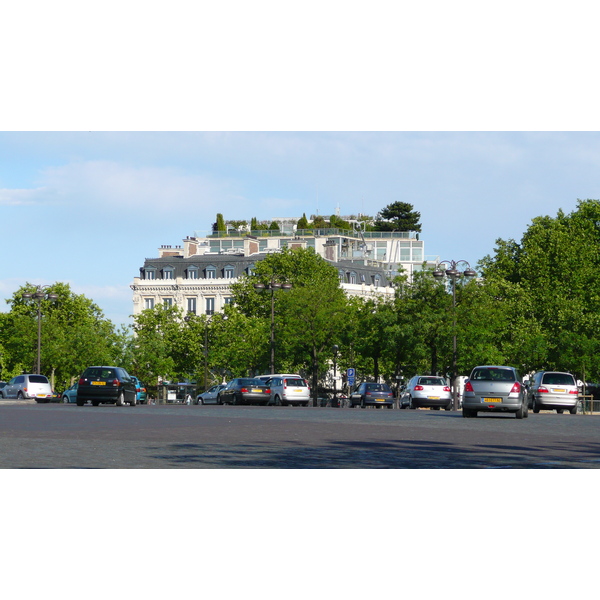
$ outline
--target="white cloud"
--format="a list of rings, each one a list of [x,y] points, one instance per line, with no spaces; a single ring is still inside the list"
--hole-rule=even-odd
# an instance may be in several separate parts
[[[0,205],[11,206],[32,205],[42,201],[49,191],[44,188],[37,188],[33,189],[0,189]]]

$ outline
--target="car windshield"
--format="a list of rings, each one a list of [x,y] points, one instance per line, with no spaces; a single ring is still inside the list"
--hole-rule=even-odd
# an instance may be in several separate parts
[[[443,386],[447,384],[446,383],[444,379],[440,377],[421,377],[418,384],[423,385]]]
[[[388,384],[377,384],[373,383],[375,384],[367,384],[366,386],[366,390],[369,391],[390,391],[388,386],[386,385]]]
[[[94,378],[107,379],[116,377],[114,369],[100,368],[91,368],[86,371],[85,376],[89,378]]]
[[[475,381],[479,380],[484,381],[515,381],[514,372],[510,369],[495,368],[491,367],[491,368],[476,369],[470,378]]]
[[[252,378],[244,378],[242,379],[238,379],[238,384],[242,386],[259,386],[264,385],[264,382],[258,379]]]
[[[290,379],[292,378],[289,378],[285,380],[286,385],[290,386],[301,387],[306,387],[306,382],[302,379],[296,378]]]
[[[549,385],[575,385],[574,379],[570,374],[566,373],[546,373],[543,378],[543,383]]]

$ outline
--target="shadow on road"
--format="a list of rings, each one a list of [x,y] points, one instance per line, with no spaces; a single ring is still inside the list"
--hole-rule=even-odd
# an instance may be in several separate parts
[[[467,447],[441,442],[406,440],[365,442],[333,441],[326,445],[317,447],[308,447],[298,442],[276,445],[266,443],[229,446],[216,444],[176,444],[148,449],[161,451],[150,456],[155,459],[157,468],[181,467],[186,468],[279,469],[423,469],[534,468],[600,468],[600,444],[570,444],[547,446],[527,446],[480,444]]]

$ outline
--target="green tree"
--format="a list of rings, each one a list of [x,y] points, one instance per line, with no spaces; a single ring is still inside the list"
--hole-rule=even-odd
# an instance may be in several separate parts
[[[112,364],[118,358],[126,356],[130,337],[125,330],[116,332],[113,324],[105,318],[100,308],[91,300],[82,295],[73,294],[68,284],[57,282],[45,290],[58,296],[55,302],[45,299],[41,300],[41,372],[52,379],[56,389],[64,389],[91,364]],[[35,292],[37,286],[27,283],[13,294],[12,298],[7,301],[11,308],[0,321],[0,342],[4,350],[1,376],[5,377],[19,370],[35,371],[37,359],[37,302],[22,297],[24,292]]]
[[[414,211],[413,205],[408,203],[398,201],[387,206],[380,211],[375,223],[375,229],[379,231],[399,231],[401,232],[408,231],[421,232],[420,216],[420,212]]]
[[[213,232],[225,232],[227,231],[227,227],[224,219],[222,214],[221,213],[217,213],[216,217],[216,221],[213,225]]]
[[[253,276],[243,277],[240,282],[233,284],[232,289],[235,303],[243,314],[261,318],[270,325],[271,309],[271,292],[258,292],[253,285],[258,282],[268,286],[272,281],[292,283],[292,288],[288,291],[278,290],[274,292],[276,347],[276,365],[284,363],[311,373],[313,398],[315,405],[317,400],[319,373],[325,370],[332,355],[332,346],[338,338],[345,315],[347,299],[339,284],[337,270],[311,249],[299,249],[295,248],[270,255],[255,265]]]
[[[280,228],[278,223],[276,221],[272,221],[269,227],[269,230],[274,231],[279,231]]]
[[[302,217],[298,220],[297,227],[298,230],[305,230],[310,228],[307,218],[305,213],[303,213]]]

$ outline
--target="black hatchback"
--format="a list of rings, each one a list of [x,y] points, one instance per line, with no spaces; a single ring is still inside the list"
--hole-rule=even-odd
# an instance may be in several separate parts
[[[97,406],[101,403],[114,403],[118,406],[130,405],[135,406],[137,402],[137,391],[135,382],[124,368],[113,366],[91,366],[86,369],[79,380],[77,392],[77,406],[82,406],[89,400],[93,406]]]
[[[271,391],[270,386],[260,379],[252,378],[237,378],[228,382],[224,389],[218,393],[217,400],[218,404],[268,404],[271,398]]]

